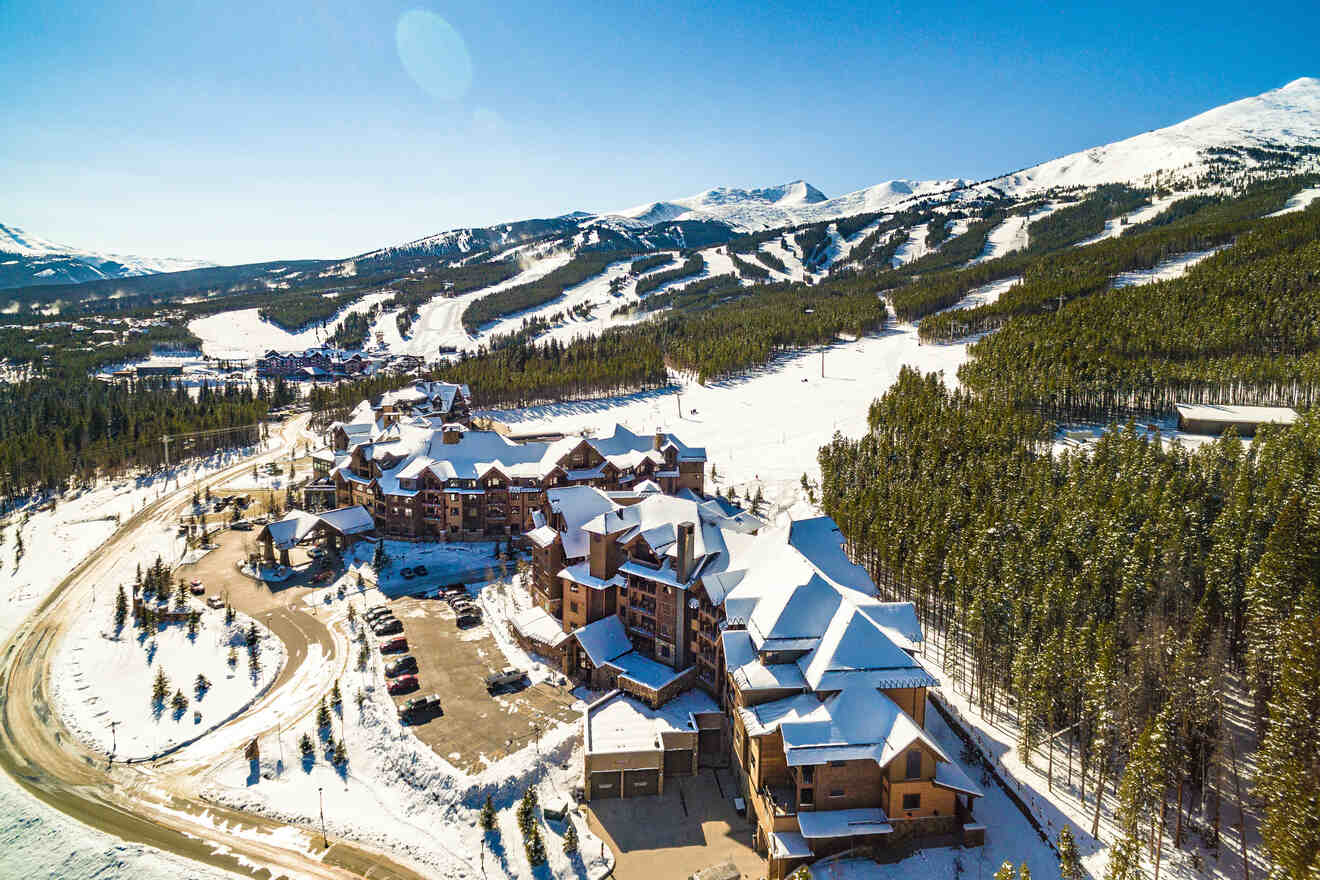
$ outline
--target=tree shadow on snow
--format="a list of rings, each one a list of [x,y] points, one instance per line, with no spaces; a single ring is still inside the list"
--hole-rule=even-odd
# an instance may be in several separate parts
[[[309,774],[315,764],[315,757],[313,753],[309,753],[302,756],[301,761],[302,768],[304,772]]]
[[[257,784],[260,779],[260,761],[252,758],[249,762],[249,773],[245,783],[250,787]]]

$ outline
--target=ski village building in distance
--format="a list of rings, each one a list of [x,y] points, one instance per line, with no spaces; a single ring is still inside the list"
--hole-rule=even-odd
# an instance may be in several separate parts
[[[923,637],[913,604],[880,601],[868,573],[847,558],[839,528],[826,516],[773,525],[725,500],[704,494],[705,453],[670,434],[637,435],[620,426],[607,438],[575,437],[520,443],[500,434],[467,427],[468,389],[440,383],[422,383],[363,403],[347,421],[333,425],[333,478],[339,507],[360,505],[373,516],[377,533],[443,540],[517,539],[533,550],[528,586],[536,605],[512,619],[513,634],[524,647],[559,663],[566,676],[606,694],[584,709],[583,794],[589,800],[658,794],[669,778],[692,775],[705,766],[732,767],[771,880],[783,878],[797,865],[854,847],[880,849],[902,842],[981,844],[986,830],[972,815],[980,789],[925,730],[927,689],[939,683],[917,657]]]

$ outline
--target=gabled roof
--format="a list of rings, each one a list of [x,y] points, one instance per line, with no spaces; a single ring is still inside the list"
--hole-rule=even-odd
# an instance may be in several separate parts
[[[885,688],[935,686],[939,683],[920,663],[888,638],[882,629],[855,605],[848,603],[840,606],[816,647],[798,661],[807,681],[814,690],[829,691],[839,690],[854,684],[864,684],[872,688]]]
[[[576,630],[570,635],[577,640],[587,654],[593,665],[598,668],[632,650],[632,645],[626,634],[621,620],[616,615],[609,615]]]
[[[822,702],[822,711],[797,720],[784,720],[779,724],[788,766],[814,765],[833,760],[852,760],[871,759],[883,768],[915,742],[920,742],[936,754],[937,760],[946,762],[952,760],[929,735],[891,699],[868,685],[849,686]]]
[[[369,512],[359,505],[336,509],[319,515],[320,521],[342,535],[348,535],[365,533],[374,530],[374,520]]]

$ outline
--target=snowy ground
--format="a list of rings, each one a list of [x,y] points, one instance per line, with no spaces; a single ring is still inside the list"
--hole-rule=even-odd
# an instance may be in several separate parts
[[[313,476],[310,463],[303,462],[296,468],[292,480],[288,474],[288,459],[278,462],[279,471],[272,475],[266,467],[259,468],[255,477],[250,470],[220,485],[220,492],[264,489],[281,489],[291,484],[296,484]]]
[[[260,696],[276,678],[284,662],[284,646],[259,624],[260,666],[250,668],[244,638],[251,620],[239,614],[232,625],[225,625],[223,609],[207,609],[198,601],[191,606],[203,612],[196,639],[189,638],[185,623],[169,623],[152,638],[128,621],[121,632],[115,632],[110,601],[104,601],[96,613],[84,615],[66,635],[54,662],[52,681],[54,703],[67,727],[89,746],[125,762],[157,757],[201,736],[233,717]],[[169,703],[152,709],[152,686],[159,669],[169,678],[169,695],[180,689],[190,704],[180,712]],[[205,676],[211,687],[199,692],[194,687],[198,675]],[[226,660],[232,648],[236,663],[231,667]]]
[[[1155,199],[1148,205],[1138,208],[1119,217],[1106,221],[1104,229],[1100,234],[1077,243],[1076,247],[1084,246],[1121,235],[1130,226],[1145,222],[1155,217],[1176,200],[1173,196],[1162,199]],[[1186,197],[1180,194],[1179,198]]]
[[[160,473],[110,482],[59,500],[51,510],[11,513],[0,527],[0,629],[0,637],[6,637],[34,605],[42,599],[94,549],[110,537],[124,520],[164,493],[167,482],[172,490],[178,480],[184,484],[242,459],[244,455],[235,451],[173,470],[167,478]],[[138,548],[145,558],[154,559],[158,553],[168,562],[176,562],[185,550],[172,522],[162,524],[159,536],[153,539],[151,546]],[[128,583],[133,579],[135,559],[120,565]],[[18,534],[25,544],[21,559],[16,562]]]
[[[1211,256],[1222,248],[1213,249],[1176,255],[1160,262],[1151,269],[1137,270],[1121,273],[1113,279],[1112,286],[1117,288],[1152,283],[1181,277],[1193,266]]]
[[[1032,223],[1052,213],[1064,205],[1057,203],[1053,203],[1035,209],[1026,214],[1014,214],[989,233],[986,245],[982,252],[973,262],[981,262],[995,258],[1014,251],[1025,249],[1029,243],[1028,227]]]
[[[587,428],[606,434],[617,421],[640,433],[662,428],[673,432],[689,445],[705,446],[717,477],[706,481],[708,490],[724,492],[732,482],[741,496],[760,487],[773,507],[788,508],[801,501],[800,477],[805,473],[813,480],[818,479],[817,451],[837,430],[854,437],[864,431],[867,407],[895,381],[901,366],[912,365],[926,372],[943,371],[947,382],[956,383],[956,370],[966,359],[967,344],[921,345],[912,326],[903,325],[872,336],[778,359],[772,364],[743,378],[703,386],[684,380],[679,387],[600,400],[562,403],[517,410],[482,413],[511,424],[518,430],[579,430]]]
[[[28,795],[5,774],[0,773],[0,877],[57,880],[100,880],[104,878],[132,877],[136,880],[215,880],[234,876],[151,848],[117,839],[88,827]]]
[[[1035,753],[1028,767],[1017,747],[1018,729],[1015,721],[1007,712],[991,721],[970,705],[966,693],[955,685],[951,667],[941,668],[938,641],[929,630],[922,659],[944,683],[937,691],[965,726],[973,731],[977,747],[1020,796],[1053,841],[1064,823],[1071,827],[1085,868],[1093,878],[1104,877],[1110,846],[1119,837],[1113,814],[1113,780],[1108,780],[1097,839],[1090,834],[1095,809],[1093,776],[1088,782],[1087,801],[1080,799],[1080,774],[1074,753],[1074,772],[1069,778],[1066,746],[1062,740],[1055,746],[1053,787],[1048,786],[1046,753]],[[1226,801],[1219,860],[1203,849],[1199,836],[1189,828],[1182,849],[1171,846],[1172,828],[1163,851],[1161,876],[1173,880],[1196,880],[1200,878],[1235,878],[1242,877],[1239,844],[1231,824],[1237,820],[1236,809]],[[1264,864],[1253,860],[1251,875],[1263,877],[1268,873]],[[977,817],[989,825],[988,842],[996,831],[994,821],[985,821],[978,801]],[[1036,864],[1031,864],[1033,876],[1056,877],[1057,868],[1043,875],[1036,874]],[[1259,848],[1252,845],[1253,859],[1261,856]],[[1154,864],[1145,864],[1148,877]]]
[[[1285,207],[1267,216],[1274,217],[1303,210],[1320,197],[1320,187],[1312,187],[1300,191],[1285,203]]]
[[[202,350],[205,355],[218,356],[233,352],[237,345],[255,357],[272,349],[284,351],[291,350],[298,351],[317,346],[329,338],[350,314],[366,312],[370,307],[395,295],[393,290],[366,295],[347,305],[328,320],[324,329],[319,323],[297,332],[291,332],[276,324],[262,319],[257,308],[220,312],[191,321],[188,325],[189,330],[202,341]]]
[[[340,675],[344,702],[327,729],[317,730],[314,715],[287,720],[279,735],[262,738],[260,763],[234,756],[219,766],[204,789],[205,797],[218,803],[309,827],[318,827],[322,795],[327,831],[397,854],[439,877],[527,877],[548,875],[528,866],[514,810],[526,787],[536,785],[542,804],[550,797],[566,797],[579,782],[581,763],[580,722],[564,723],[543,734],[540,740],[472,775],[466,774],[435,753],[398,722],[393,701],[386,695],[379,657],[374,654],[366,673],[322,669],[320,687],[329,686],[324,677]],[[549,876],[599,878],[609,871],[613,858],[590,833],[580,813],[569,813],[580,839],[580,855],[569,857],[562,852],[563,824],[539,818],[538,822],[550,861]],[[489,794],[497,810],[498,833],[487,835],[478,827],[479,810]],[[346,622],[345,602],[340,600],[329,611],[338,638],[352,638],[357,631]],[[335,740],[344,741],[348,759],[344,767],[334,767],[327,758]],[[311,756],[301,757],[296,743],[305,732],[316,744]],[[489,615],[499,613],[502,602],[482,601]],[[487,618],[493,631],[504,622]],[[510,662],[527,661],[513,654]]]
[[[385,551],[390,563],[383,574],[378,574],[371,564],[376,545],[372,542],[361,542],[355,545],[351,556],[347,559],[350,582],[355,583],[358,573],[388,596],[404,596],[471,579],[478,575],[490,581],[513,569],[512,564],[494,556],[495,543],[490,542],[412,542],[385,540]],[[413,568],[419,564],[426,566],[427,574],[416,578],[403,578],[402,569]]]

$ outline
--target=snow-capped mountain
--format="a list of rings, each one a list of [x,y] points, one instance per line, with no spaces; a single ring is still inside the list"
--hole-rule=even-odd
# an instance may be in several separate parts
[[[31,234],[16,226],[0,224],[0,287],[69,283],[157,274],[214,266],[211,262],[200,260],[144,257],[88,251],[55,243]]]
[[[802,180],[765,188],[749,189],[718,187],[690,197],[656,202],[602,215],[607,218],[626,220],[641,226],[679,220],[719,221],[743,230],[760,230],[801,224],[887,209],[896,204],[919,196],[947,191],[965,185],[962,179],[928,181],[892,180],[834,198],[829,198],[817,188]]]
[[[1175,179],[1194,179],[1217,165],[1245,171],[1282,158],[1275,154],[1320,146],[1320,79],[1308,77],[1294,80],[1283,87],[1217,107],[1176,124],[1066,156],[979,184],[977,189],[994,189],[1007,195],[1022,196],[1056,187],[1090,186],[1119,182],[1151,186],[1158,174],[1165,183]],[[1307,157],[1299,156],[1303,167]]]

